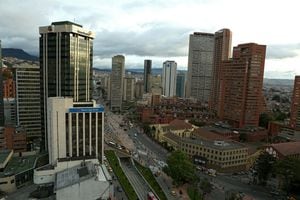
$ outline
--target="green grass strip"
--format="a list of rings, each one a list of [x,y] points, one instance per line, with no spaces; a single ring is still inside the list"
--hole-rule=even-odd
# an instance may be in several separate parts
[[[150,169],[143,166],[137,162],[135,160],[135,165],[141,174],[142,174],[145,179],[151,186],[154,190],[155,192],[158,196],[160,200],[167,200],[167,196],[166,198],[165,194],[158,183],[157,182]]]
[[[117,156],[116,156],[114,151],[110,150],[106,150],[105,153],[107,159],[115,174],[118,178],[118,180],[125,192],[129,200],[134,200],[138,199],[138,197],[129,181],[123,171],[119,163]]]
[[[201,194],[195,187],[191,186],[187,188],[187,191],[188,195],[191,200],[201,200],[203,199]]]

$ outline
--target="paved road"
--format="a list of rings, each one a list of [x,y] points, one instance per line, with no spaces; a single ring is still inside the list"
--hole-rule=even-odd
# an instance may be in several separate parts
[[[137,136],[136,139],[142,144],[144,145],[146,149],[150,151],[155,157],[156,155],[156,159],[161,160],[165,162],[167,158],[168,152],[168,151],[152,140],[146,135],[142,133],[139,133],[136,128],[133,128],[128,131],[130,135],[135,134],[136,132]]]
[[[148,199],[147,198],[147,193],[151,190],[147,183],[144,180],[139,174],[134,167],[131,162],[130,159],[126,158],[125,160],[124,158],[119,160],[121,160],[121,166],[123,170],[129,181],[134,188],[140,200]]]
[[[215,177],[210,176],[201,172],[197,173],[199,174],[200,178],[206,178],[211,181],[211,182],[216,188],[208,197],[207,199],[220,199],[220,197],[217,198],[218,194],[215,193],[221,193],[225,195],[226,190],[232,190],[240,192],[242,192],[255,198],[255,200],[266,200],[273,199],[270,195],[268,190],[266,188],[256,185],[249,185],[242,182],[241,182],[239,178],[236,178],[232,176],[224,175],[218,175]]]

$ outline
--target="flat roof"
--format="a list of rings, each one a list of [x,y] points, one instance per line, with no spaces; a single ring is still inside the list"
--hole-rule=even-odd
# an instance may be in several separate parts
[[[6,162],[5,161],[11,152],[13,150],[4,150],[0,151],[0,163]]]
[[[70,168],[68,168],[60,172],[56,173],[55,188],[57,190],[70,186],[92,177],[96,174],[96,172],[94,164],[91,162],[85,162],[85,164],[83,167],[81,164]]]
[[[66,25],[64,24],[70,25],[74,25],[78,26],[82,28],[83,26],[79,24],[69,21],[60,21],[56,22],[52,22],[51,25]]]
[[[234,149],[247,148],[246,146],[240,143],[233,141],[228,141],[218,140],[212,141],[201,139],[200,139],[182,138],[182,141],[189,143],[203,146],[215,149],[222,150],[230,150]]]
[[[0,177],[16,174],[26,171],[35,167],[35,162],[38,157],[37,155],[31,155],[31,156],[13,157],[11,159],[8,163],[3,172],[0,172]]]

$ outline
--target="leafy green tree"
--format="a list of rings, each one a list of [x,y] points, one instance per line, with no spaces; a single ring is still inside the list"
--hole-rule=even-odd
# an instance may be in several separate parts
[[[150,135],[151,131],[151,129],[148,123],[144,123],[143,126],[143,130],[145,134]]]
[[[268,128],[268,124],[270,120],[271,122],[273,119],[271,115],[270,117],[270,115],[266,113],[262,113],[259,118],[259,126],[263,127]]]
[[[247,137],[246,133],[240,133],[239,138],[239,139],[241,142],[245,142],[246,141],[246,137]]]
[[[172,177],[173,181],[174,181],[175,185],[181,185],[185,183],[193,183],[197,181],[196,171],[195,167],[184,152],[180,151],[175,151],[171,153],[171,155],[167,158],[167,162],[166,160],[168,166],[163,169],[166,174]]]
[[[255,170],[256,168],[258,180],[260,184],[265,185],[272,171],[276,160],[273,156],[266,152],[263,152],[258,158],[255,165]]]
[[[206,178],[202,180],[200,184],[200,187],[203,192],[204,196],[206,194],[209,194],[212,190],[212,185],[208,180],[207,178]]]
[[[283,190],[287,192],[287,194],[288,194],[293,191],[295,192],[298,191],[299,193],[300,189],[300,160],[295,158],[287,158],[285,159],[277,161],[274,167],[274,172],[275,170],[276,174],[280,179],[283,184],[281,184]]]
[[[281,99],[279,95],[278,96],[277,94],[273,96],[272,99],[273,100],[279,102],[280,102],[280,98]]]
[[[275,120],[279,121],[283,121],[287,118],[287,114],[283,112],[277,112],[276,115]]]

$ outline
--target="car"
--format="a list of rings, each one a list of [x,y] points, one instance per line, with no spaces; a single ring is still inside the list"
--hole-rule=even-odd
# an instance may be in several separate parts
[[[172,190],[171,193],[173,196],[176,196],[176,191],[174,190]]]
[[[122,188],[119,186],[117,186],[117,190],[118,192],[122,192]]]

